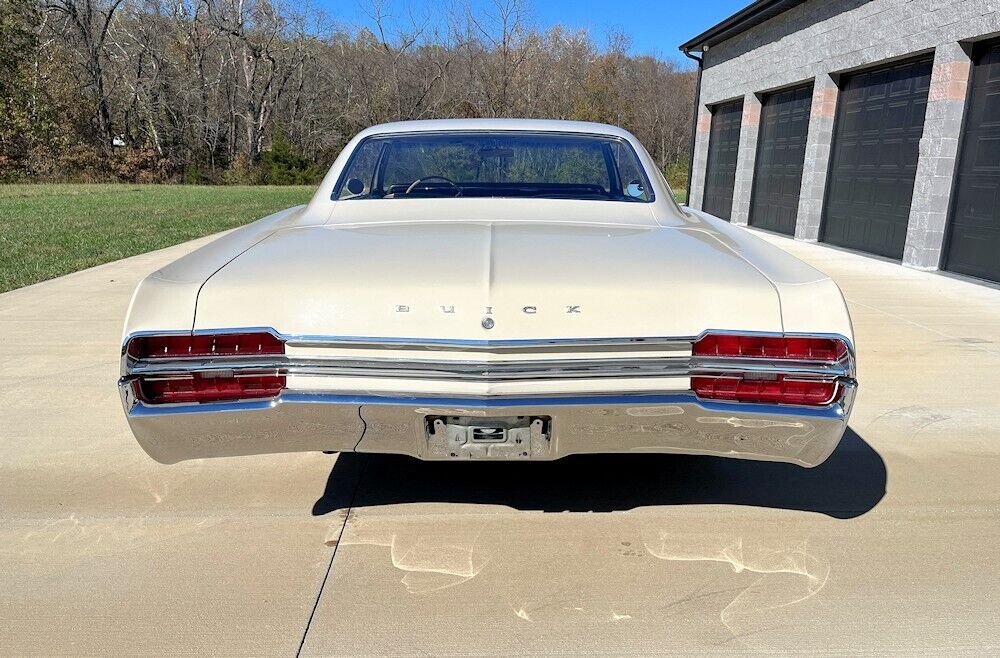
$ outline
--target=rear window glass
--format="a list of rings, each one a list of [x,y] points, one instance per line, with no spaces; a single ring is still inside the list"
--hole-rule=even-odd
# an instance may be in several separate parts
[[[338,183],[334,199],[380,199],[426,197],[523,197],[585,199],[640,202],[653,200],[648,181],[633,149],[627,142],[613,137],[552,133],[428,133],[379,136],[368,138],[357,147]]]

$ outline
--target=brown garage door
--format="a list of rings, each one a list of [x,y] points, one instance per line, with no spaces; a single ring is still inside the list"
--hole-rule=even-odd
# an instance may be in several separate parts
[[[824,212],[822,239],[827,242],[898,259],[902,257],[917,165],[919,141],[922,135],[933,58],[927,57],[853,74],[843,78],[837,112],[830,176]]]
[[[793,236],[797,216],[813,86],[807,85],[763,96],[759,138],[749,223],[754,226],[787,234]]]
[[[1000,282],[1000,175],[1000,43],[993,42],[977,46],[973,52],[972,82],[950,226],[945,268],[959,273]]]
[[[743,105],[743,100],[738,100],[718,105],[712,109],[712,117],[704,194],[703,210],[708,213],[730,221],[732,209]]]

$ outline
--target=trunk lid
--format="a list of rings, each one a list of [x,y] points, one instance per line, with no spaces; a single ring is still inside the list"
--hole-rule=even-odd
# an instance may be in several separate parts
[[[762,274],[705,231],[661,227],[650,221],[613,222],[560,220],[554,222],[450,221],[340,223],[280,230],[230,262],[205,283],[198,298],[195,329],[204,330],[243,327],[270,327],[286,335],[488,340],[547,338],[693,337],[708,329],[736,329],[746,331],[781,331],[781,313],[776,289]],[[482,325],[487,316],[494,322],[489,330]]]

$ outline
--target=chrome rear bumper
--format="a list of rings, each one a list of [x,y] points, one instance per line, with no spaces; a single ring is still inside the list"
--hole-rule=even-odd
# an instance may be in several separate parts
[[[119,386],[130,426],[143,449],[156,460],[167,464],[194,458],[321,450],[403,454],[427,460],[455,458],[430,448],[427,426],[428,416],[494,417],[543,416],[551,418],[550,449],[538,459],[555,459],[573,454],[641,452],[699,454],[791,463],[812,468],[825,460],[834,450],[845,432],[857,385],[851,380],[843,380],[844,394],[839,401],[821,408],[776,405],[710,402],[698,399],[693,393],[538,397],[461,398],[368,396],[286,391],[273,400],[205,404],[145,405],[135,398],[130,385],[124,379]]]

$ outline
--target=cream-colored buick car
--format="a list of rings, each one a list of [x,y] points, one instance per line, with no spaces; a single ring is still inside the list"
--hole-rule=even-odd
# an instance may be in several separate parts
[[[634,136],[619,128],[591,123],[525,120],[449,120],[396,123],[369,128],[348,143],[308,205],[283,211],[241,228],[149,275],[136,289],[124,326],[119,387],[129,425],[143,448],[158,461],[296,451],[349,451],[404,454],[427,460],[549,460],[576,453],[689,453],[817,465],[830,456],[845,430],[857,386],[851,324],[842,294],[830,278],[737,226],[676,204],[656,165]]]

